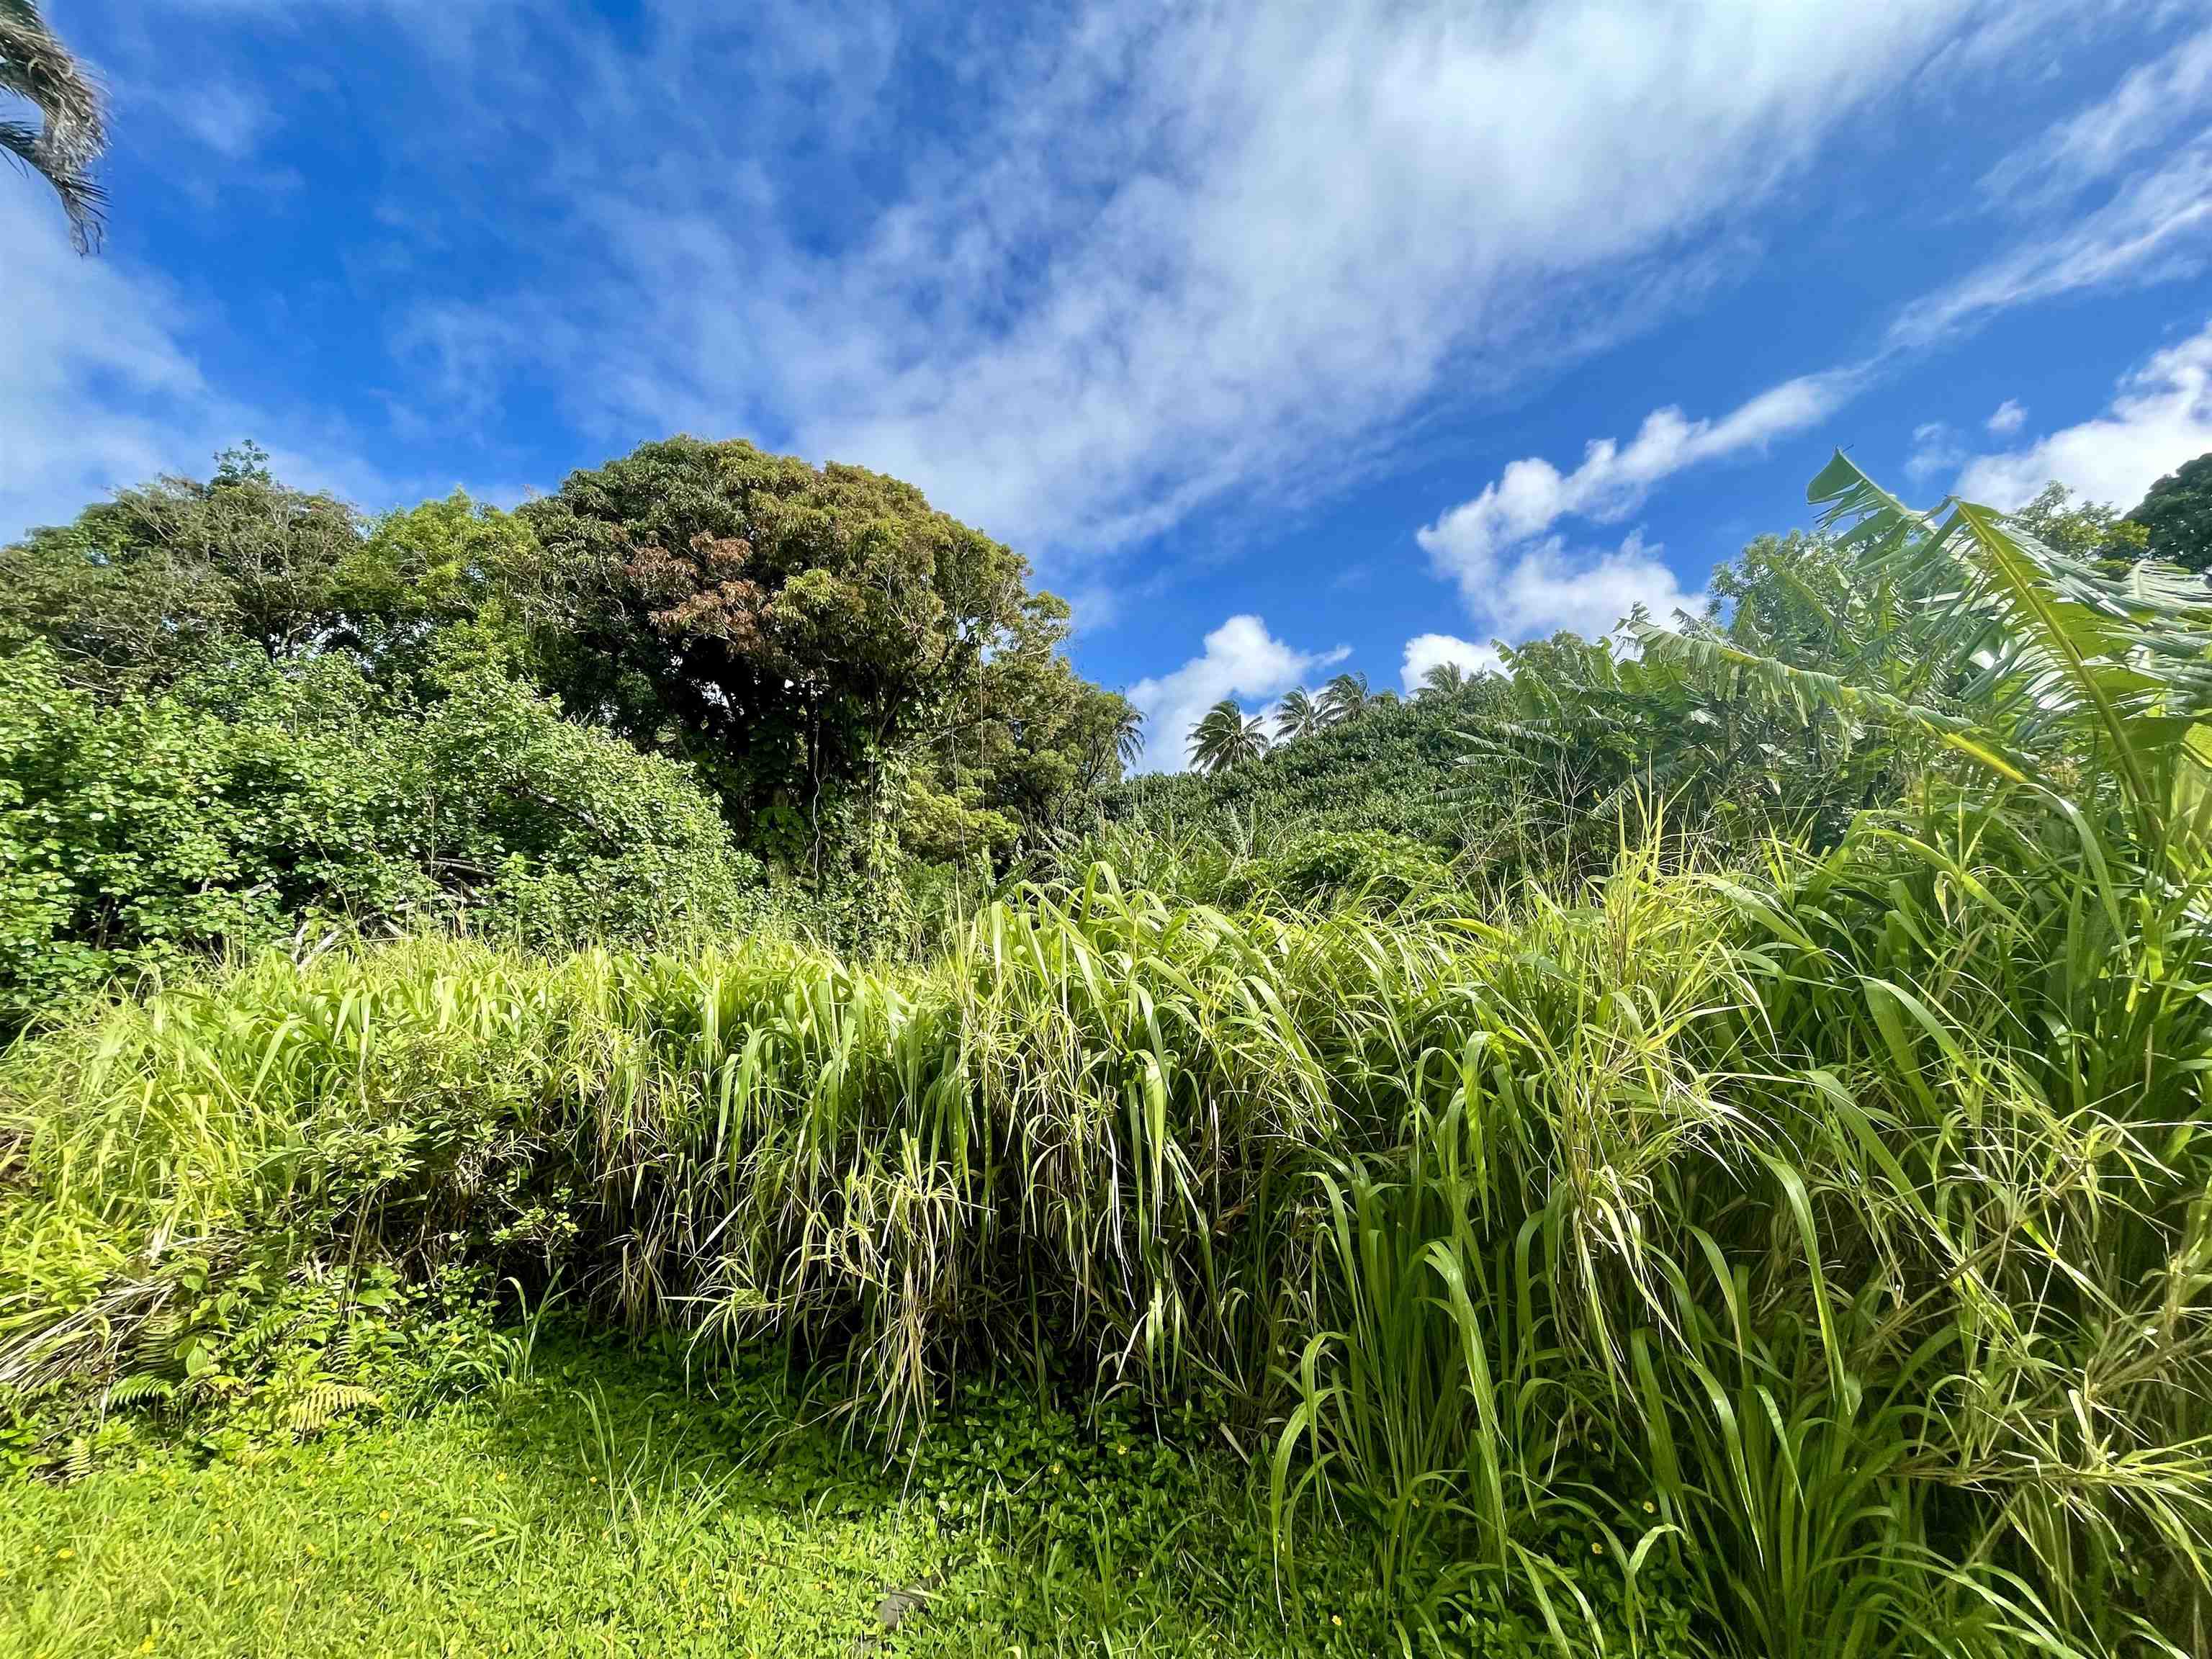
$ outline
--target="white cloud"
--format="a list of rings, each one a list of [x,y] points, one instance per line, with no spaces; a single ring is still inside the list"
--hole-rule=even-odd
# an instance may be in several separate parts
[[[580,459],[679,428],[864,462],[920,482],[939,504],[1044,558],[1060,584],[1111,580],[1083,556],[1139,539],[1233,492],[1324,494],[1387,453],[1406,416],[1517,387],[1686,302],[1751,238],[1760,208],[1895,100],[1913,71],[1942,53],[1994,76],[2081,12],[2081,0],[1913,0],[1841,9],[1762,0],[1624,8],[1608,0],[1196,0],[1048,9],[1023,21],[933,0],[890,9],[860,0],[762,0],[739,28],[708,0],[649,0],[617,27],[569,8],[396,0],[307,9],[269,0],[171,0],[142,8],[145,68],[222,59],[231,31],[282,29],[301,87],[349,69],[349,52],[411,41],[431,72],[379,78],[387,211],[407,220],[391,246],[413,257],[383,313],[397,383],[428,362],[444,393],[393,416],[402,441],[482,441],[485,415],[526,396],[570,422]],[[50,474],[133,477],[150,447],[198,456],[204,421],[146,405],[129,376],[70,375],[49,437]],[[1793,430],[1814,417],[1753,403],[1723,422],[1655,421],[1613,460],[1608,502],[1628,501],[1667,471],[1745,442],[1731,421]],[[270,82],[265,110],[213,95],[192,114],[207,144],[239,152],[304,131],[300,100]],[[1846,388],[1814,376],[1767,395],[1827,405]],[[907,71],[940,93],[944,120],[916,121]],[[152,330],[196,374],[190,328]],[[122,428],[140,429],[140,451],[95,452]]]
[[[0,535],[30,523],[64,518],[118,481],[149,476],[173,461],[172,431],[211,400],[198,365],[175,337],[181,307],[163,287],[105,258],[82,258],[70,251],[59,208],[20,178],[0,179],[0,244],[9,252],[0,265],[0,312],[9,320],[0,334],[0,383],[9,389],[0,403]]]
[[[273,124],[274,117],[266,100],[250,89],[230,81],[161,88],[152,99],[191,137],[226,160],[237,161],[250,155]]]
[[[2111,177],[2137,155],[2196,127],[2212,98],[2212,28],[2185,36],[2158,58],[2130,69],[2106,96],[2053,125],[2034,142],[2007,155],[1984,179],[1984,188],[1994,197],[2011,199],[2027,210],[2042,211],[2098,180]]]
[[[1568,626],[1592,635],[1606,632],[1638,602],[1663,617],[1677,605],[1698,605],[1635,534],[1613,553],[1572,555],[1553,526],[1570,516],[1613,523],[1636,509],[1653,485],[1686,467],[1765,448],[1776,439],[1797,433],[1825,418],[1856,389],[1864,372],[1847,369],[1794,379],[1768,389],[1720,418],[1690,421],[1674,406],[1654,410],[1626,447],[1611,439],[1593,441],[1575,471],[1564,474],[1540,456],[1515,460],[1474,498],[1446,512],[1416,534],[1437,572],[1456,581],[1470,614],[1515,640]]]
[[[1921,424],[1913,432],[1913,447],[1904,466],[1907,477],[1917,485],[1940,474],[1952,473],[1970,457],[1959,434],[1945,422],[1937,422]]]
[[[2154,59],[2130,69],[2106,95],[2084,105],[2004,156],[1982,179],[1988,203],[2014,216],[2026,230],[1977,268],[1901,310],[1888,332],[1886,351],[1911,350],[1929,345],[2002,309],[2096,288],[2144,284],[2194,276],[2212,255],[2212,137],[2204,118],[2212,104],[2212,28],[2199,27]]]
[[[0,339],[0,538],[35,525],[65,522],[87,503],[167,471],[205,477],[217,452],[249,437],[264,442],[281,477],[305,488],[329,489],[374,507],[452,485],[451,479],[394,481],[360,458],[352,433],[325,415],[240,402],[210,382],[190,342],[203,320],[185,297],[158,277],[112,254],[84,258],[70,251],[61,213],[49,195],[15,178],[0,179],[0,314],[9,320]]]
[[[2202,270],[2212,245],[2212,137],[2202,137],[2166,155],[2160,165],[2125,179],[2103,205],[2080,216],[2060,216],[2054,233],[2044,221],[2029,237],[1988,260],[1961,278],[1902,309],[1888,332],[1889,350],[1923,348],[2002,309],[2094,288],[2144,284],[2189,276]]]
[[[2124,511],[2133,507],[2158,477],[2212,448],[2212,324],[2188,340],[2158,352],[2123,381],[2104,416],[2053,433],[2021,449],[1978,458],[1965,468],[1955,487],[1956,494],[2005,510],[2024,504],[2051,480],[2059,480],[2090,500],[2111,502]]]
[[[1650,486],[1689,465],[1766,447],[1773,439],[1803,430],[1839,406],[1856,382],[1849,371],[1796,379],[1764,392],[1721,419],[1687,420],[1677,407],[1653,410],[1626,448],[1611,438],[1590,441],[1579,467],[1565,475],[1540,456],[1515,460],[1474,498],[1453,508],[1419,532],[1419,539],[1443,573],[1457,576],[1472,602],[1489,585],[1500,550],[1543,534],[1565,516],[1615,521],[1640,505]]]
[[[1182,770],[1187,764],[1189,732],[1208,708],[1225,698],[1264,702],[1273,698],[1320,669],[1342,660],[1349,653],[1346,647],[1322,652],[1303,651],[1270,635],[1262,619],[1252,614],[1232,616],[1205,636],[1202,653],[1167,675],[1146,678],[1128,688],[1126,696],[1145,715],[1146,752],[1138,763],[1139,770]]]
[[[1500,571],[1482,607],[1500,636],[1516,642],[1568,629],[1591,639],[1606,635],[1639,606],[1662,622],[1678,610],[1696,613],[1705,606],[1705,593],[1686,591],[1660,555],[1663,550],[1632,532],[1615,550],[1605,550],[1571,549],[1556,535],[1522,550]]]
[[[1401,669],[1401,685],[1407,695],[1417,693],[1431,669],[1448,664],[1455,665],[1470,676],[1503,671],[1503,659],[1495,645],[1476,643],[1455,636],[1437,633],[1423,633],[1406,641]]]
[[[1989,416],[1985,424],[1988,431],[1998,436],[2009,436],[2021,429],[2027,421],[2027,410],[2017,399],[2007,399]]]

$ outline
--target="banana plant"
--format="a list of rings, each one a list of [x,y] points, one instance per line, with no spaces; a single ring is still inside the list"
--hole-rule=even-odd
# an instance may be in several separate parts
[[[1906,507],[1839,451],[1808,488],[1808,501],[1824,509],[1820,526],[1844,556],[1867,616],[1888,618],[1875,651],[1850,653],[1831,673],[1744,650],[1717,629],[1674,630],[1639,618],[1631,629],[1647,658],[1725,678],[1804,720],[1816,710],[1837,711],[1920,734],[2009,783],[2032,790],[2071,816],[2114,806],[2129,818],[2138,846],[2194,865],[2212,826],[2212,591],[2198,574],[2148,561],[2120,566],[2051,549],[1997,510],[1952,497],[1929,511]]]

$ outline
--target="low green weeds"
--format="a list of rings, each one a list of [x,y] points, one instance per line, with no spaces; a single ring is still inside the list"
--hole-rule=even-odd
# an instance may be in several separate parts
[[[894,1463],[855,1447],[775,1373],[748,1367],[703,1388],[675,1352],[556,1339],[512,1390],[404,1416],[370,1415],[240,1462],[187,1453],[140,1428],[119,1436],[83,1479],[15,1484],[0,1511],[0,1651],[28,1655],[678,1654],[1352,1654],[1374,1651],[1387,1632],[1373,1577],[1350,1554],[1314,1558],[1292,1589],[1279,1590],[1266,1525],[1223,1447],[1206,1448],[1194,1420],[1154,1425],[1124,1413],[1077,1416],[1011,1393],[971,1393]]]

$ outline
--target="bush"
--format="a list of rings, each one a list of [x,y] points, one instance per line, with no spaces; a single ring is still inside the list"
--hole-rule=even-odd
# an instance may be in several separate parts
[[[1425,843],[1380,831],[1321,832],[1298,838],[1279,854],[1254,862],[1250,879],[1256,892],[1269,892],[1297,905],[1354,900],[1389,908],[1452,890],[1455,881],[1450,866]]]
[[[426,692],[390,702],[348,664],[324,659],[287,672],[257,659],[202,672],[158,694],[97,695],[65,681],[51,650],[38,645],[0,659],[0,1024],[15,1024],[67,995],[223,950],[245,950],[349,926],[387,930],[422,921],[464,919],[538,947],[601,937],[643,942],[743,921],[757,908],[760,866],[732,848],[714,804],[681,768],[561,719],[553,705],[488,668],[445,667]]]

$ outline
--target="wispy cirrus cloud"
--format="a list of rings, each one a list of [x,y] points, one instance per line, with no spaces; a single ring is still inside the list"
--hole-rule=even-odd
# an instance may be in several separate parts
[[[2095,182],[2113,176],[2145,152],[2190,136],[2212,110],[2212,28],[2202,28],[2184,36],[2160,56],[2128,70],[2104,97],[2083,106],[2000,161],[1983,179],[1984,191],[2001,203],[2041,213]]]
[[[1904,308],[1889,330],[1888,344],[1893,350],[1923,349],[2002,310],[2077,292],[2172,280],[2197,274],[2212,252],[2212,135],[2173,149],[2154,166],[2124,179],[2101,205],[2077,216],[2068,216],[2056,229],[2041,225],[1962,277]]]
[[[643,422],[755,434],[815,455],[853,456],[922,483],[944,506],[1062,560],[1140,539],[1236,491],[1335,476],[1415,407],[1555,368],[1562,345],[1649,323],[1693,235],[1723,234],[1817,155],[1829,135],[1983,8],[1974,0],[1837,12],[1732,0],[1661,15],[1579,3],[1532,9],[1358,2],[1351,5],[1097,6],[989,38],[954,15],[886,33],[877,15],[833,11],[809,26],[810,52],[771,52],[751,109],[730,121],[666,105],[665,85],[708,75],[756,46],[688,4],[650,8],[639,42],[573,31],[550,44],[586,95],[558,100],[563,150],[592,159],[547,240],[548,261],[477,307],[489,338],[519,316],[538,351],[568,349],[580,372],[556,376],[585,428],[629,432]],[[886,63],[933,52],[961,102],[956,130],[886,158],[881,112],[863,99],[848,131],[790,88],[883,85]],[[797,139],[818,149],[799,176],[762,162]],[[501,118],[525,130],[544,112],[503,97]],[[850,190],[810,191],[805,173]]]
[[[282,31],[291,80],[252,89],[255,104],[190,112],[216,153],[307,131],[370,46],[410,60],[378,63],[375,162],[395,265],[358,283],[361,324],[386,341],[392,380],[436,392],[392,404],[388,439],[423,453],[472,439],[493,416],[522,405],[585,455],[678,428],[858,460],[915,479],[942,505],[1042,556],[1055,580],[1099,583],[1100,559],[1222,501],[1326,494],[1441,407],[1527,388],[1596,343],[1640,330],[1721,277],[1712,250],[1750,240],[1759,214],[1849,135],[1881,123],[1916,70],[1947,56],[1955,73],[1992,74],[2082,9],[2059,0],[1945,0],[1838,9],[1742,0],[1666,8],[1400,0],[1107,3],[981,14],[939,0],[906,7],[770,0],[737,15],[704,0],[653,0],[611,15],[502,2],[153,0],[106,9],[146,46],[137,63]],[[151,451],[197,451],[198,437],[128,376],[78,375],[47,437],[55,476],[125,483]],[[1528,567],[1532,594],[1585,564],[1643,569],[1621,549]],[[200,373],[189,316],[166,332],[181,362]],[[10,457],[0,458],[0,488],[36,489]],[[3,271],[0,297],[32,278]],[[138,448],[106,434],[137,424]]]

